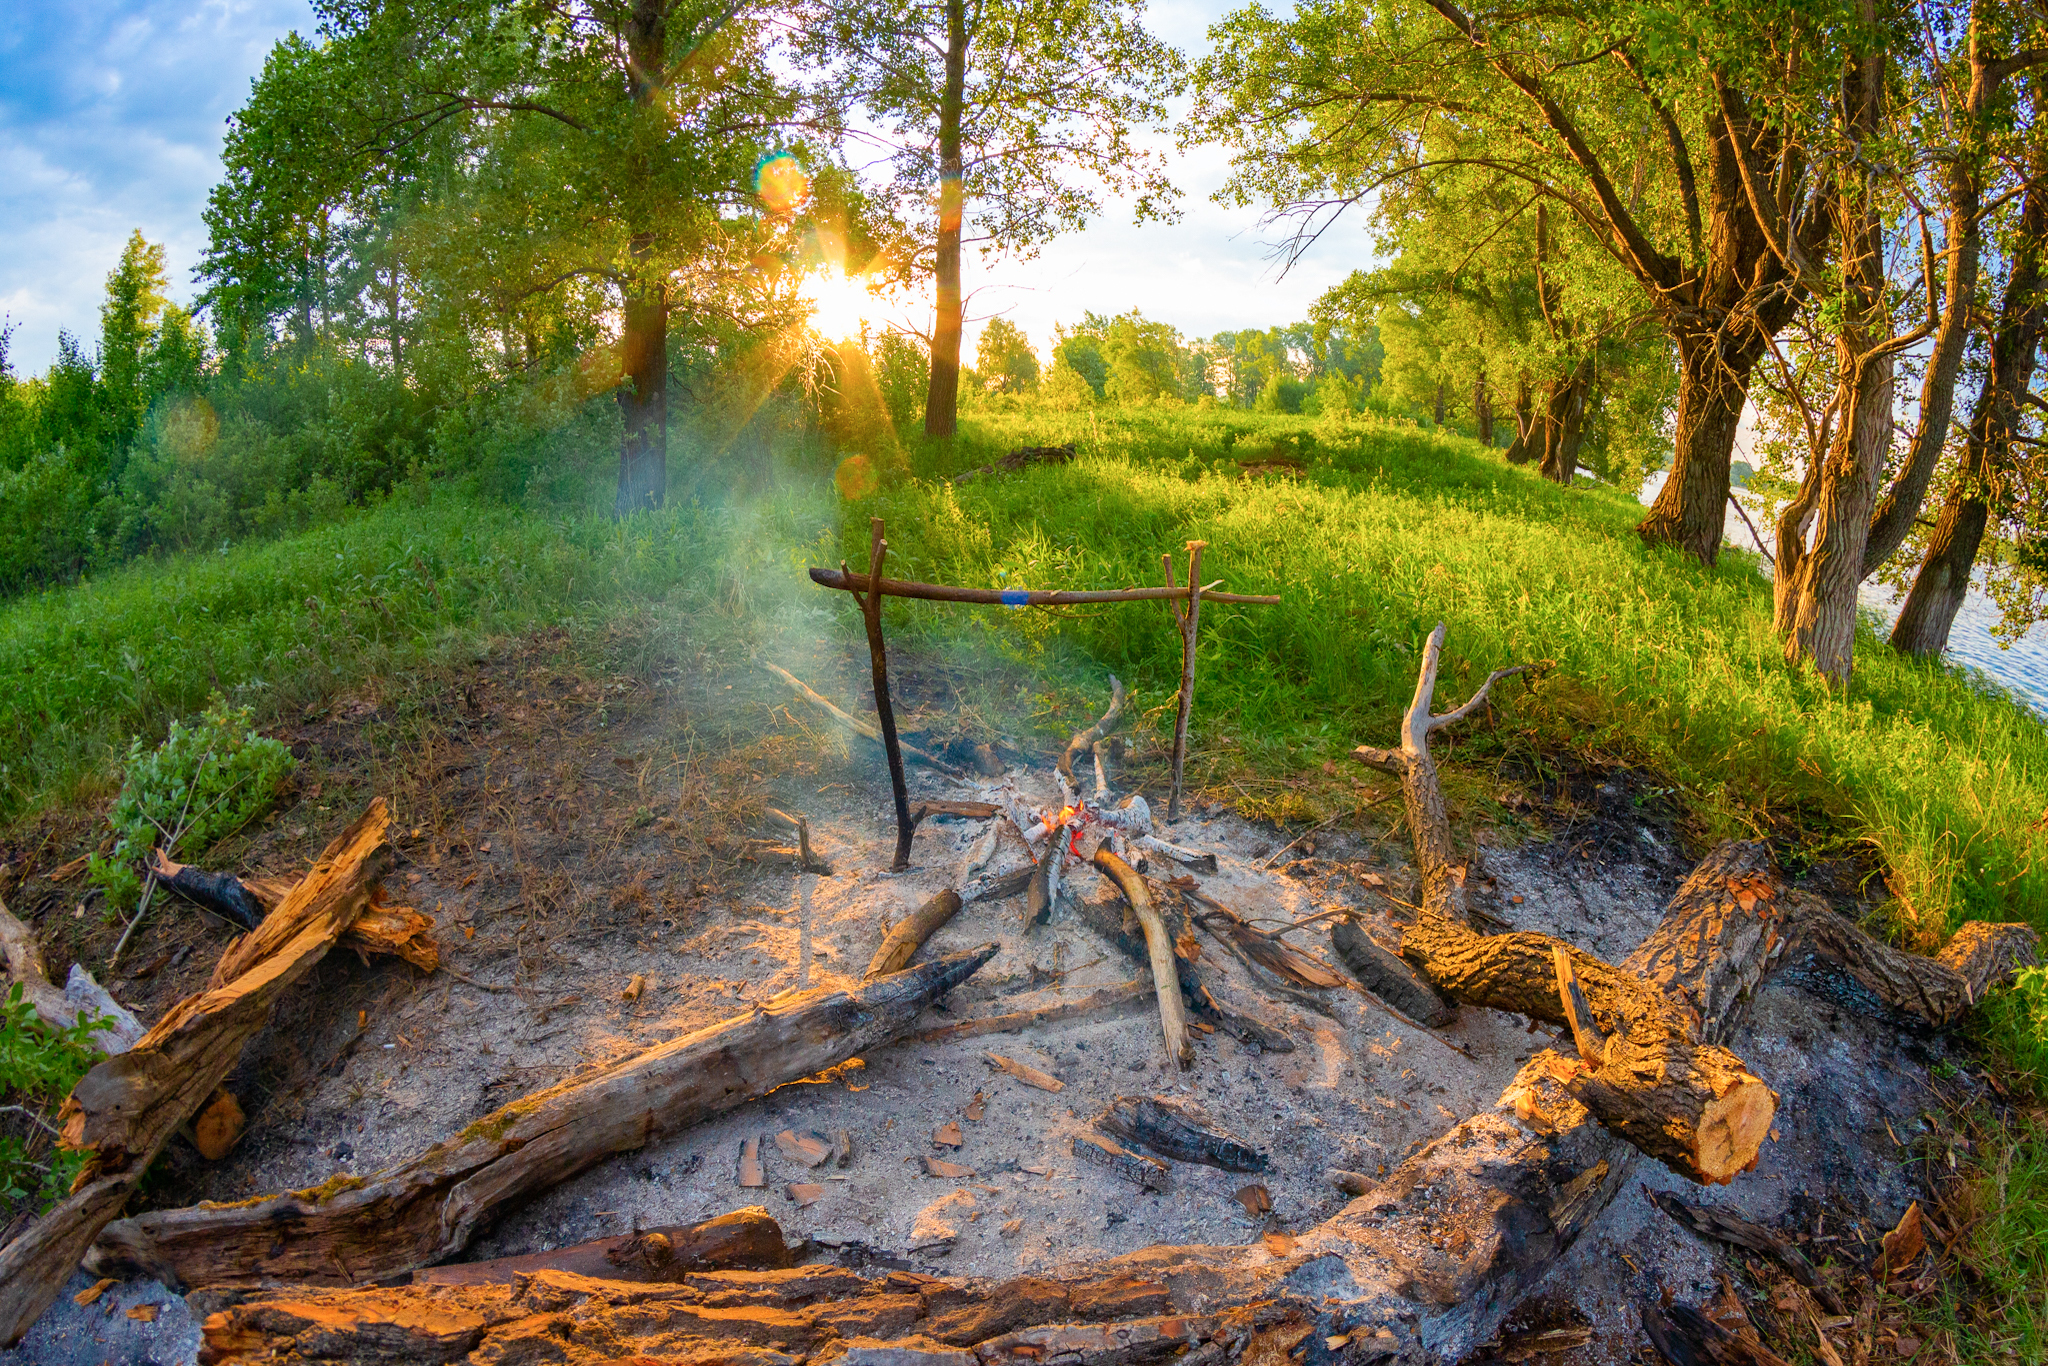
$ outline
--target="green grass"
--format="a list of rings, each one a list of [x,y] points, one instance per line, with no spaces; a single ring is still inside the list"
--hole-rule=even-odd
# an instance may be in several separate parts
[[[1204,575],[1234,590],[1283,594],[1281,606],[1205,609],[1195,743],[1207,772],[1277,775],[1310,771],[1361,743],[1388,744],[1413,684],[1416,651],[1436,620],[1449,623],[1445,702],[1503,663],[1546,661],[1537,680],[1503,685],[1500,733],[1474,732],[1458,750],[1469,791],[1487,791],[1485,767],[1569,750],[1642,764],[1681,791],[1703,834],[1769,833],[1794,857],[1858,850],[1885,868],[1900,938],[1925,950],[1963,918],[2047,920],[2048,733],[2037,718],[1949,670],[1899,659],[1866,633],[1846,696],[1782,664],[1766,582],[1735,552],[1712,571],[1637,541],[1635,500],[1611,489],[1555,487],[1460,438],[1372,420],[1346,424],[1201,409],[979,412],[955,442],[919,445],[879,491],[836,505],[822,480],[725,508],[684,507],[622,523],[479,504],[452,493],[387,506],[286,542],[148,565],[0,608],[0,817],[96,789],[132,732],[153,738],[218,688],[272,716],[362,678],[460,654],[491,634],[636,616],[669,633],[720,631],[851,643],[858,631],[848,606],[803,581],[804,563],[865,562],[869,513],[888,519],[892,575],[974,585],[1097,587],[1160,582],[1159,554],[1205,539]],[[889,602],[889,634],[925,660],[1002,663],[988,677],[1034,677],[1042,727],[1059,732],[1100,701],[1103,673],[1114,670],[1133,688],[1135,713],[1162,709],[1178,682],[1178,635],[1158,603],[1051,612]],[[1998,1182],[2000,1217],[1980,1241],[1987,1285],[2039,1284],[2048,1274],[2048,1166],[2039,1129],[2023,1127],[1982,1179]],[[949,477],[1014,446],[1071,440],[1081,449],[1075,464],[956,485]],[[1990,1047],[2016,1057],[2038,1054],[2026,1011],[2003,1010],[1987,1023]],[[2004,1335],[2038,1355],[2048,1344],[2023,1296],[2002,1325],[1970,1330],[1982,1344]],[[1301,474],[1244,478],[1238,464],[1281,453],[1307,461]]]

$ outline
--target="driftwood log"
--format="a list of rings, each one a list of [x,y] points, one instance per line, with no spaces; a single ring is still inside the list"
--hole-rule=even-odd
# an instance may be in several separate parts
[[[725,1112],[784,1083],[815,1074],[906,1033],[920,1012],[995,955],[993,943],[845,990],[825,988],[783,994],[745,1014],[648,1049],[597,1071],[513,1102],[406,1162],[367,1178],[341,1177],[318,1187],[243,1202],[152,1212],[108,1226],[92,1253],[91,1266],[101,1275],[148,1273],[174,1285],[246,1287],[288,1281],[354,1286],[439,1262],[462,1250],[480,1222],[508,1203],[548,1188],[607,1158]]]
[[[322,853],[314,867],[257,929],[230,946],[206,991],[179,1002],[128,1051],[106,1059],[84,1077],[59,1111],[63,1143],[90,1152],[69,1196],[0,1252],[0,1345],[12,1346],[41,1315],[98,1234],[121,1210],[150,1163],[175,1131],[210,1100],[248,1042],[267,1023],[279,996],[313,968],[368,905],[377,881],[391,866],[386,803],[380,798]]]

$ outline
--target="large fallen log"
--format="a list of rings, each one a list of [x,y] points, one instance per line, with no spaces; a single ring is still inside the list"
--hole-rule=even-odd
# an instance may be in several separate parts
[[[429,1268],[413,1273],[414,1284],[451,1285],[511,1284],[526,1275],[545,1270],[623,1281],[680,1281],[687,1273],[721,1269],[775,1269],[789,1266],[795,1260],[779,1226],[766,1210],[756,1205],[689,1226],[664,1226],[539,1252]]]
[[[12,1345],[40,1317],[94,1239],[126,1202],[145,1170],[173,1133],[207,1102],[239,1058],[244,1045],[266,1024],[280,995],[315,966],[369,903],[374,885],[391,865],[386,804],[378,797],[359,819],[329,845],[313,868],[259,928],[231,947],[208,990],[179,1002],[129,1050],[97,1064],[79,1083],[59,1113],[63,1143],[91,1151],[70,1195],[0,1252],[0,1345]]]
[[[366,1178],[340,1177],[317,1187],[240,1202],[152,1212],[108,1226],[93,1250],[91,1265],[99,1275],[152,1274],[172,1285],[246,1287],[289,1281],[355,1286],[440,1262],[463,1249],[479,1223],[509,1203],[559,1183],[605,1159],[725,1112],[784,1083],[808,1077],[907,1033],[920,1012],[995,955],[993,944],[845,989],[822,988],[785,994],[736,1017],[648,1049],[598,1071],[513,1102],[406,1162]]]
[[[1405,808],[1424,885],[1421,903],[1401,950],[1441,993],[1464,1003],[1519,1013],[1571,1028],[1582,1043],[1577,1060],[1544,1054],[1548,1074],[1605,1126],[1679,1174],[1701,1183],[1724,1183],[1753,1166],[1776,1111],[1776,1095],[1722,1044],[1764,976],[1796,948],[1804,959],[1835,965],[1836,977],[1885,1010],[1942,1028],[2035,951],[2035,934],[2026,926],[1982,926],[1959,935],[1952,962],[1920,959],[1879,944],[1811,896],[1789,893],[1759,846],[1727,844],[1703,860],[1656,931],[1619,965],[1611,965],[1551,935],[1528,932],[1482,935],[1471,927],[1465,904],[1464,868],[1456,862],[1429,736],[1478,710],[1496,681],[1518,670],[1496,670],[1465,705],[1441,716],[1430,713],[1445,630],[1440,623],[1428,640],[1398,751],[1359,747],[1356,758],[1402,778]],[[1582,998],[1591,1020],[1570,1009]]]

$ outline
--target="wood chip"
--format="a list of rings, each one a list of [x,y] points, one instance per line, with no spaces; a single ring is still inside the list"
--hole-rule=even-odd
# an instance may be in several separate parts
[[[775,1144],[785,1156],[801,1163],[808,1168],[816,1168],[833,1155],[833,1145],[825,1136],[814,1130],[808,1130],[801,1134],[785,1129],[775,1136]]]
[[[1256,1218],[1271,1211],[1273,1207],[1271,1197],[1267,1188],[1261,1184],[1249,1184],[1234,1192],[1233,1196],[1245,1209],[1248,1216]]]
[[[107,1289],[118,1283],[114,1278],[103,1278],[90,1287],[77,1293],[73,1298],[74,1304],[82,1307],[92,1304],[102,1296]]]
[[[1064,1090],[1065,1084],[1057,1078],[1002,1055],[991,1052],[984,1055],[986,1062],[1000,1071],[1027,1085],[1050,1092],[1058,1092]]]
[[[963,1140],[962,1132],[958,1121],[949,1121],[933,1133],[932,1140],[935,1144],[956,1148],[961,1147]]]
[[[73,860],[52,871],[47,878],[53,883],[61,883],[67,881],[86,869],[91,857],[87,855]]]
[[[1893,1230],[1882,1237],[1883,1258],[1879,1282],[1901,1274],[1917,1262],[1925,1248],[1925,1228],[1920,1205],[1914,1200]]]
[[[925,1173],[929,1176],[946,1179],[963,1179],[975,1175],[975,1170],[970,1167],[931,1157],[922,1157],[922,1162]]]
[[[985,1110],[985,1101],[983,1092],[978,1090],[969,1104],[963,1112],[966,1119],[976,1122],[980,1121],[984,1118]]]
[[[824,1186],[817,1184],[791,1182],[785,1185],[784,1190],[785,1198],[803,1208],[815,1203],[824,1194]]]
[[[1002,1236],[1007,1238],[1016,1236],[1022,1230],[1024,1221],[1021,1217],[1010,1220],[1001,1226],[999,1231]]]
[[[742,1141],[738,1162],[737,1183],[744,1188],[760,1188],[765,1186],[765,1173],[759,1156],[760,1139],[753,1138]]]
[[[132,1306],[126,1311],[126,1315],[129,1319],[147,1323],[154,1322],[159,1314],[160,1306],[152,1303]]]
[[[839,1168],[844,1168],[850,1165],[853,1157],[853,1149],[849,1130],[841,1128],[835,1131],[832,1154],[834,1165]]]
[[[1268,1252],[1275,1257],[1281,1257],[1290,1254],[1294,1249],[1296,1240],[1293,1236],[1282,1232],[1266,1232],[1263,1236],[1263,1242]]]
[[[628,1002],[638,1001],[648,988],[648,980],[644,974],[634,973],[630,979],[628,985],[621,991],[621,998]]]

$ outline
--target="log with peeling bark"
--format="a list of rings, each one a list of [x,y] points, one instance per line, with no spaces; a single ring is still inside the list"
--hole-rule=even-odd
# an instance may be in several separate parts
[[[107,1227],[92,1255],[99,1274],[148,1273],[177,1285],[250,1286],[293,1280],[327,1284],[361,1284],[441,1261],[463,1249],[477,1226],[506,1204],[557,1184],[603,1160],[724,1112],[783,1083],[813,1075],[907,1033],[919,1013],[995,955],[993,944],[843,990],[824,988],[785,994],[747,1013],[635,1054],[596,1072],[513,1102],[419,1155],[367,1178],[345,1177],[314,1188],[239,1203],[151,1212]]]
[[[150,1163],[175,1131],[205,1106],[240,1056],[244,1045],[266,1024],[279,997],[318,963],[370,902],[373,888],[391,864],[386,804],[381,798],[327,847],[314,867],[257,929],[232,945],[207,990],[178,1002],[134,1047],[95,1066],[78,1084],[59,1112],[65,1146],[90,1150],[70,1195],[0,1252],[0,1344],[11,1346],[36,1321],[104,1226],[119,1213]]]

